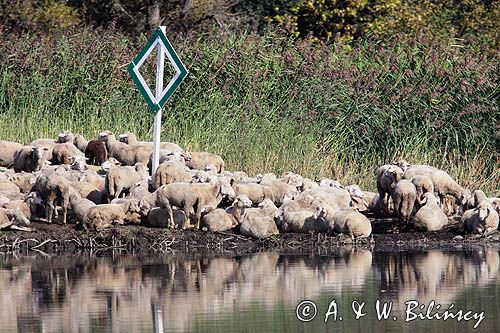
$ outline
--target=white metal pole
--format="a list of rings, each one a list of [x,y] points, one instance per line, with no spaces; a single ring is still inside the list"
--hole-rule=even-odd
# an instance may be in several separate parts
[[[153,177],[159,164],[160,137],[161,133],[161,125],[162,109],[159,109],[154,116],[153,146],[153,152],[152,161],[151,174]],[[156,83],[156,88],[155,96],[158,100],[163,89],[164,64],[165,56],[160,46],[158,46],[157,64]],[[166,32],[166,26],[160,26],[161,31],[165,34]]]

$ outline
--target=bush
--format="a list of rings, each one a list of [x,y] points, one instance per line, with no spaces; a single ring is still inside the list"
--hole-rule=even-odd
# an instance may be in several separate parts
[[[24,0],[10,1],[2,0],[0,3],[0,22],[9,29],[20,30],[26,30],[48,32],[61,31],[75,26],[79,24],[80,20],[77,10],[69,6],[64,2],[56,0]]]
[[[414,35],[419,32],[424,32],[433,36],[460,37],[469,34],[477,36],[495,48],[498,44],[500,33],[498,26],[500,19],[500,2],[488,0],[445,0],[441,1],[423,0],[377,0],[373,1],[345,0],[302,0],[297,5],[274,16],[274,21],[287,28],[289,32],[295,36],[305,36],[311,33],[315,36],[330,40],[350,41],[364,35],[368,32],[374,32],[384,36],[404,33]]]

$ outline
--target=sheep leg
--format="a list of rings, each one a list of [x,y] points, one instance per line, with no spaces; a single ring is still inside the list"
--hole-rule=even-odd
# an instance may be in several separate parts
[[[200,228],[201,214],[202,206],[199,200],[199,198],[195,203],[194,208],[195,206],[196,222],[196,229],[198,229]]]
[[[165,207],[167,210],[167,215],[169,219],[166,224],[169,228],[173,228],[174,226],[174,222],[173,211],[169,201],[167,200],[166,204],[165,202]]]
[[[47,205],[46,214],[48,219],[48,223],[52,223],[52,217],[54,209],[54,202],[52,200],[48,200]]]
[[[67,216],[68,204],[68,200],[64,200],[63,203],[63,207],[62,205],[63,211],[63,222],[61,223],[66,224],[67,222]]]
[[[183,207],[184,215],[185,213],[183,227],[181,228],[185,229],[189,228],[190,224],[190,217],[191,207],[193,207],[193,205],[186,202],[185,202]]]

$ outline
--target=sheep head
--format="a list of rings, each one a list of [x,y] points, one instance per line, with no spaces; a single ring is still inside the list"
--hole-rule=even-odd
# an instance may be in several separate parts
[[[239,195],[234,199],[233,206],[239,208],[247,208],[252,207],[252,201],[245,195]]]
[[[479,204],[479,205],[476,209],[477,212],[480,219],[480,220],[484,221],[489,215],[492,209],[493,209],[489,203],[490,202],[484,201]]]

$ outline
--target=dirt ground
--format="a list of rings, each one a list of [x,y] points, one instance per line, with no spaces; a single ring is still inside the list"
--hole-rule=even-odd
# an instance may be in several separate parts
[[[486,237],[472,237],[463,235],[459,223],[453,223],[445,229],[438,232],[417,232],[410,230],[399,233],[392,233],[390,228],[394,225],[391,219],[373,219],[373,233],[371,238],[359,240],[352,244],[351,240],[342,235],[284,233],[267,239],[260,240],[242,236],[232,232],[214,233],[198,230],[172,230],[153,228],[142,226],[120,226],[100,232],[77,230],[73,224],[63,225],[32,222],[33,232],[13,231],[8,230],[0,232],[0,252],[15,252],[24,253],[35,251],[47,253],[78,252],[84,251],[94,253],[112,251],[140,252],[144,251],[171,252],[177,252],[204,255],[220,254],[227,255],[240,255],[269,250],[292,252],[309,252],[326,253],[334,251],[343,246],[354,246],[373,249],[375,251],[405,251],[439,249],[446,250],[470,249],[484,246],[500,248],[500,232]]]

